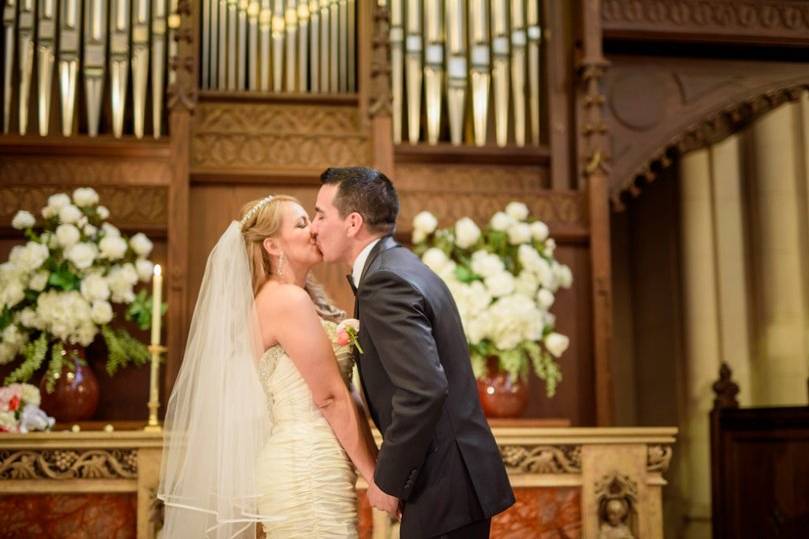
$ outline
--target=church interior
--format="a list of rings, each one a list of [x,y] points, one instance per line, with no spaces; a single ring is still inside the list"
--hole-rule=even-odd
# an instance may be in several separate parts
[[[459,241],[470,229],[484,241],[534,245],[552,285],[509,274],[510,287],[528,286],[543,331],[516,356],[480,353],[478,387],[503,459],[518,503],[492,520],[492,538],[803,538],[809,525],[809,1],[787,0],[2,0],[0,181],[0,314],[0,538],[160,537],[162,510],[157,499],[165,403],[177,377],[208,253],[245,204],[272,194],[289,194],[313,213],[322,171],[330,167],[367,166],[385,172],[401,197],[395,239],[426,258],[447,236]],[[106,276],[112,299],[97,311],[79,298],[94,292],[69,271],[100,251],[133,258]],[[57,322],[24,320],[80,309],[52,295],[51,312],[39,312],[52,289],[75,295],[92,320],[81,343],[60,338]],[[359,538],[398,538],[398,523],[369,506],[358,481]],[[341,264],[323,263],[314,272],[336,304],[350,314],[354,299]],[[55,227],[60,220],[107,234],[89,254],[66,246],[72,239]],[[51,264],[50,250],[64,244],[65,260],[18,289],[13,264]],[[43,415],[22,414],[25,399],[41,404]],[[476,317],[474,297],[461,307]],[[501,370],[508,357],[519,363],[516,369]]]

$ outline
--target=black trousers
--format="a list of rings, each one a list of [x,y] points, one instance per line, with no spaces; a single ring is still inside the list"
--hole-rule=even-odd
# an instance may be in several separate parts
[[[487,519],[471,523],[461,528],[456,529],[435,538],[436,539],[489,539],[491,519]]]

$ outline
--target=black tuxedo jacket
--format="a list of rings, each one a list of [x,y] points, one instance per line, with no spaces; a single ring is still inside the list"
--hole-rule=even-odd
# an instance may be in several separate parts
[[[355,317],[360,320],[359,341],[364,351],[357,361],[367,404],[373,420],[383,435],[374,480],[382,490],[405,502],[401,531],[403,538],[424,538],[439,535],[503,511],[514,503],[514,496],[496,443],[481,409],[461,319],[446,284],[412,253],[388,236],[381,239],[369,254],[357,290]]]

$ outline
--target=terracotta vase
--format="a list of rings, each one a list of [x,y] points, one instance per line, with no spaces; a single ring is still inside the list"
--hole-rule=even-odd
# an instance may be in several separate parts
[[[67,422],[88,420],[92,418],[95,413],[99,400],[99,386],[96,376],[86,362],[83,348],[65,345],[64,357],[62,370],[54,385],[53,393],[47,393],[47,381],[44,375],[40,383],[41,403],[42,409],[52,416],[59,422]]]
[[[496,358],[488,358],[487,363],[487,370],[486,374],[477,379],[478,392],[485,416],[492,418],[516,418],[521,416],[528,404],[528,392],[527,383],[519,378],[514,379],[507,373],[499,369]]]

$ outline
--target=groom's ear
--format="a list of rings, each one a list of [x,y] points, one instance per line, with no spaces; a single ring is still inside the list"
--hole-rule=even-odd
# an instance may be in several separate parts
[[[347,229],[347,233],[348,237],[355,237],[359,233],[362,228],[364,224],[364,220],[361,214],[357,212],[352,212],[346,217]]]

